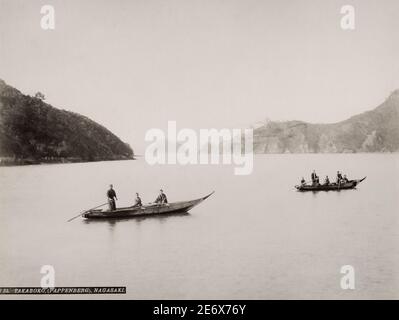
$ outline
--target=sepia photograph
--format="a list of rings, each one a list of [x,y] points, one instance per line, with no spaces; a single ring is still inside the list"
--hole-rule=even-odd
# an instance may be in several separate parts
[[[399,300],[399,1],[395,0],[279,0],[0,0],[0,300],[137,300],[162,301],[151,306],[148,316],[230,316],[236,319],[249,314],[251,300]],[[187,303],[194,300],[208,301],[190,308]]]

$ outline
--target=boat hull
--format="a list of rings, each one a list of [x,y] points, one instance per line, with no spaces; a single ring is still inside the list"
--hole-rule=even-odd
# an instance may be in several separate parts
[[[187,212],[200,203],[209,197],[214,193],[212,193],[202,198],[197,199],[189,201],[176,202],[167,204],[154,204],[146,205],[139,207],[129,207],[119,208],[113,211],[107,210],[92,210],[88,211],[81,216],[86,219],[102,219],[125,218],[131,218],[148,216],[172,214],[181,213]]]
[[[362,181],[367,178],[365,177],[362,179],[356,180],[352,180],[348,182],[343,184],[339,184],[339,185],[335,183],[327,185],[315,185],[317,186],[309,185],[305,185],[295,186],[295,188],[299,191],[303,192],[308,191],[337,191],[344,190],[353,189]]]

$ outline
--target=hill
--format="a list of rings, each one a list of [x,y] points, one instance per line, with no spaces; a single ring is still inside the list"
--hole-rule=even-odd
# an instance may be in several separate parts
[[[121,141],[117,136],[101,125],[82,115],[68,111],[57,109],[46,103],[42,99],[23,94],[0,79],[0,154],[1,164],[26,164],[48,162],[76,162],[133,159],[133,151],[128,144]]]
[[[254,153],[334,153],[377,152],[395,152],[399,151],[399,90],[396,90],[379,106],[373,110],[365,112],[338,123],[326,124],[314,124],[301,121],[295,121],[279,122],[271,121],[259,127],[254,130]]]

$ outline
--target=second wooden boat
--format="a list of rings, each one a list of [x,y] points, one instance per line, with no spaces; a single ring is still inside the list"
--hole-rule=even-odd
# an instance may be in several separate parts
[[[336,191],[349,189],[353,189],[361,182],[367,178],[365,176],[364,178],[356,180],[351,180],[345,183],[339,183],[341,184],[333,183],[327,185],[323,184],[311,185],[304,184],[306,185],[296,185],[295,188],[299,191]]]

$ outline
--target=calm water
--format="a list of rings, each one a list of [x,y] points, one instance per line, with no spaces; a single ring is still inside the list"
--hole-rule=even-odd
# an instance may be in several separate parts
[[[232,166],[164,166],[150,167],[142,160],[130,161],[0,168],[0,286],[40,286],[40,266],[52,264],[56,271],[56,286],[127,286],[128,294],[122,298],[180,299],[199,298],[207,299],[342,298],[399,298],[399,155],[265,155],[255,157],[253,174],[249,176],[234,176]],[[89,222],[79,219],[67,224],[66,220],[83,210],[105,202],[105,194],[109,183],[113,183],[120,200],[116,205],[123,206],[133,202],[134,192],[139,191],[144,202],[154,201],[160,186],[165,190],[170,201],[195,199],[215,190],[216,194],[194,209],[189,215],[133,220]],[[293,187],[303,174],[309,176],[313,168],[321,175],[328,174],[333,175],[338,168],[353,178],[368,177],[356,190],[322,193],[297,193]],[[356,289],[344,291],[340,287],[340,266],[351,264],[356,270]]]

